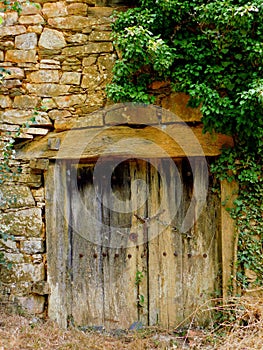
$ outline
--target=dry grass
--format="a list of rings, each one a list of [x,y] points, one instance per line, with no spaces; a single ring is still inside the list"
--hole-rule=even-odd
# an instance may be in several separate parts
[[[244,297],[243,298],[233,299],[229,305],[225,305],[222,311],[227,315],[229,315],[221,325],[221,329],[226,333],[226,337],[221,340],[218,350],[263,350],[263,297],[254,298]]]
[[[239,298],[231,300],[227,305],[215,306],[215,311],[223,316],[220,322],[214,323],[212,328],[201,330],[189,326],[184,331],[174,330],[168,331],[155,328],[148,328],[135,332],[123,332],[119,335],[113,335],[109,333],[85,332],[75,329],[62,330],[55,323],[50,321],[45,321],[32,322],[32,318],[1,312],[0,321],[0,350],[52,349],[61,350],[75,349],[80,350],[88,349],[97,350],[103,349],[108,350],[114,349],[118,350],[127,349],[133,350],[154,349],[207,349],[228,350],[226,349],[243,350],[263,350],[263,302],[262,298]]]

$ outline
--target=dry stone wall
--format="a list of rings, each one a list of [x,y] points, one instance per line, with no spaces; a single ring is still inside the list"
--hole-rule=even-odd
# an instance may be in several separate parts
[[[98,6],[91,0],[70,1],[37,1],[33,4],[22,3],[22,13],[8,12],[2,14],[3,22],[0,27],[0,67],[9,70],[0,86],[0,123],[1,141],[8,137],[13,137],[22,144],[31,140],[36,140],[52,131],[58,132],[70,129],[76,119],[86,118],[90,113],[106,105],[105,87],[111,78],[111,71],[115,58],[110,33],[111,15],[114,8]],[[0,266],[0,277],[1,303],[18,306],[34,314],[43,315],[45,310],[49,291],[46,279],[45,214],[45,197],[43,183],[43,176],[48,166],[48,160],[13,160],[11,166],[14,176],[1,185],[1,199],[0,208],[1,224],[13,237],[0,242],[0,251],[4,252],[6,261],[12,264],[10,269],[4,266]]]

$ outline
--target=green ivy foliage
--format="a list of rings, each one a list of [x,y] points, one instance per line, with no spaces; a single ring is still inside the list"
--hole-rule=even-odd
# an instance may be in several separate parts
[[[263,265],[262,261],[263,253],[263,180],[262,174],[263,167],[261,154],[255,148],[254,152],[248,149],[243,145],[238,145],[233,149],[224,149],[220,157],[211,167],[212,172],[215,173],[220,180],[236,181],[239,185],[238,197],[234,202],[235,206],[229,210],[230,214],[235,221],[238,230],[237,275],[232,277],[236,278],[241,288],[250,288],[258,285],[262,287]],[[252,284],[246,271],[253,271],[254,275]]]
[[[153,81],[169,81],[172,89],[179,92],[185,92],[191,96],[189,104],[193,107],[201,106],[203,118],[204,132],[219,132],[233,136],[235,148],[224,151],[212,168],[219,179],[226,177],[229,181],[236,180],[240,187],[235,209],[231,213],[239,229],[238,272],[238,279],[243,288],[250,286],[245,273],[246,269],[254,271],[257,275],[256,284],[263,285],[261,257],[263,253],[262,183],[263,120],[263,0],[224,0],[205,1],[193,0],[186,1],[176,0],[141,0],[138,7],[115,14],[115,20],[112,27],[114,43],[119,56],[114,67],[112,83],[107,86],[107,96],[115,102],[132,101],[146,103],[154,103],[154,97],[149,87]]]
[[[20,14],[22,10],[22,6],[20,2],[20,1],[2,0],[1,3],[0,13],[2,13],[12,10],[10,11],[15,11],[19,14]],[[0,15],[0,24],[2,23],[3,19]],[[26,3],[30,3],[29,1]]]

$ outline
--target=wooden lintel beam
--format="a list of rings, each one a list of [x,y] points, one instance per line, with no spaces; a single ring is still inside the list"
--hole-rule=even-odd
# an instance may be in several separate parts
[[[92,128],[74,129],[59,133],[52,133],[41,139],[30,143],[18,152],[19,157],[25,159],[38,158],[61,159],[95,159],[102,156],[119,156],[127,158],[164,158],[169,157],[173,158],[203,156],[216,156],[220,154],[223,146],[230,147],[234,144],[231,137],[220,134],[211,135],[207,133],[203,134],[201,125],[191,127],[182,123],[174,123],[166,125],[137,127],[127,126],[115,126],[99,128]],[[53,141],[60,146],[56,148],[49,147]]]

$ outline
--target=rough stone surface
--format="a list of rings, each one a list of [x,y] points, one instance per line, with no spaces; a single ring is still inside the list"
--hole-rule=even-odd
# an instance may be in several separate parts
[[[140,106],[136,105],[136,106],[131,105],[127,106],[123,109],[121,103],[120,105],[106,113],[105,120],[106,124],[114,125],[115,124],[122,124],[126,123],[131,124],[158,124],[159,120],[156,109],[152,107],[142,105]]]
[[[61,69],[60,61],[49,59],[44,59],[40,61],[40,63],[39,68],[42,69]]]
[[[85,34],[77,33],[72,35],[71,35],[66,38],[67,42],[71,43],[75,43],[82,44],[87,42],[88,38],[89,37]]]
[[[41,282],[37,282],[33,283],[32,288],[31,286],[32,293],[40,295],[48,295],[50,291],[50,289],[48,283],[45,281],[39,281]]]
[[[26,33],[28,34],[23,34],[15,37],[15,48],[25,50],[35,49],[37,45],[37,37],[36,33]]]
[[[43,26],[39,24],[37,25],[32,25],[28,26],[28,32],[31,33],[41,34],[43,30]]]
[[[7,27],[1,27],[0,30],[0,37],[11,36],[20,35],[18,34],[26,33],[26,27],[22,25],[15,25],[17,26]]]
[[[87,66],[91,66],[95,64],[97,59],[97,56],[88,56],[90,57],[85,57],[82,62],[82,64],[84,67]]]
[[[22,5],[22,10],[21,15],[32,15],[37,14],[41,12],[41,8],[40,7],[35,5],[36,4],[27,3]]]
[[[25,62],[37,62],[36,51],[37,50],[10,50],[8,51],[7,51],[5,59],[7,61],[18,63]]]
[[[45,299],[45,297],[38,295],[30,295],[32,296],[18,297],[17,299],[21,307],[22,307],[29,313],[35,315],[43,313],[44,309]]]
[[[19,79],[24,78],[25,74],[24,75],[24,70],[20,68],[16,67],[8,67],[6,68],[8,72],[8,73],[5,78],[5,80],[15,79]]]
[[[47,170],[49,164],[49,160],[47,159],[31,159],[29,163],[29,167],[32,169],[45,170]],[[42,196],[44,200],[44,188],[40,188],[42,189],[32,190],[34,197],[37,196],[39,197],[39,193],[41,193],[41,198]]]
[[[67,11],[69,15],[77,15],[86,16],[88,8],[87,4],[78,2],[80,3],[74,3],[67,6]]]
[[[0,190],[0,209],[14,208],[33,207],[35,204],[35,202],[29,187],[25,186],[15,186],[1,185]]]
[[[15,109],[11,109],[4,112],[0,113],[0,121],[4,122],[5,123],[22,125],[26,123],[30,125],[49,126],[53,125],[52,124],[47,115],[45,112],[39,112],[36,114],[34,114],[34,110],[25,110]],[[34,121],[32,121],[33,116],[34,117]]]
[[[22,86],[22,84],[20,80],[16,79],[10,79],[12,80],[5,79],[2,84],[1,87],[1,92],[5,92],[12,89],[17,88]]]
[[[41,181],[42,179],[40,174],[30,173],[22,173],[13,177],[19,184],[26,184],[30,186],[31,187],[40,187],[41,185]],[[46,135],[46,129],[45,132],[42,132],[42,129],[34,128],[28,128],[30,129],[25,128],[21,128],[21,132],[23,133],[27,133],[28,136],[30,136],[30,134],[35,135]]]
[[[103,56],[100,56],[98,59],[98,65],[99,71],[104,73],[105,70],[110,75],[113,68],[115,62],[116,56],[111,54],[112,55],[107,54]]]
[[[90,34],[89,39],[91,41],[96,41],[100,42],[105,41],[109,41],[111,40],[110,36],[111,38],[111,34],[110,30],[108,33],[107,31],[103,32],[98,31],[94,31]]]
[[[34,127],[31,127],[27,128],[21,128],[21,131],[27,134],[28,135],[39,135],[43,136],[47,134],[49,131],[50,130],[41,128],[37,127],[39,128]],[[42,176],[39,176],[39,180],[41,177]],[[35,177],[37,176],[39,175],[35,175]],[[29,177],[28,180],[26,181],[29,181]],[[32,178],[32,175],[31,176]],[[40,183],[40,180],[39,181]]]
[[[44,244],[43,240],[29,239],[31,240],[21,241],[20,249],[22,253],[30,254],[30,255],[38,253],[43,253],[45,249],[44,248]]]
[[[28,79],[33,83],[39,83],[37,84],[44,83],[58,83],[59,81],[59,71],[57,70],[38,70],[40,71],[33,72],[27,75]]]
[[[27,25],[32,24],[36,25],[37,24],[44,24],[45,22],[44,18],[39,14],[34,14],[36,15],[30,15],[24,16],[22,15],[19,19],[19,23],[22,24]]]
[[[81,73],[73,72],[64,72],[62,75],[61,80],[60,78],[60,83],[63,84],[75,85],[79,85],[81,80]]]
[[[103,126],[104,124],[104,114],[102,113],[94,113],[96,114],[91,114],[80,118],[75,122],[73,127],[78,128],[80,128],[89,126]]]
[[[12,105],[12,101],[9,96],[1,95],[0,96],[0,107],[4,109],[6,108],[10,108]]]
[[[14,109],[31,110],[35,108],[39,104],[40,100],[41,99],[31,96],[26,95],[22,95],[20,96],[16,96],[14,97],[13,106]]]
[[[61,2],[57,1],[59,2],[49,3],[45,3],[43,6],[43,14],[44,16],[49,18],[58,17],[63,17],[68,15],[67,7],[66,6],[65,2]]]
[[[58,120],[71,117],[71,113],[65,110],[64,110],[55,109],[51,110],[48,114],[51,120]]]
[[[19,253],[18,254],[14,253],[9,253],[5,252],[4,255],[6,262],[9,262],[13,264],[16,263],[16,264],[20,263],[24,263],[27,262],[26,259],[25,259],[23,254]]]
[[[18,19],[18,13],[16,12],[8,12],[4,13],[1,13],[1,17],[3,21],[2,24],[3,25],[8,26],[12,26],[16,24]]]
[[[14,240],[10,238],[11,239],[6,238],[8,239],[0,239],[0,245],[2,252],[4,249],[5,253],[5,254],[10,253],[18,253],[20,252],[17,246],[17,244]]]
[[[100,86],[103,81],[104,81],[105,77],[98,72],[95,71],[88,74],[83,75],[82,81],[81,83],[81,87],[89,90],[93,90],[97,87]]]
[[[45,273],[44,265],[43,263],[35,265],[29,263],[26,263],[22,264],[17,264],[17,267],[14,274],[17,281],[22,280],[26,281],[30,280],[34,282],[40,281],[44,279]]]
[[[73,128],[75,124],[75,119],[71,118],[72,119],[63,119],[55,120],[54,123],[54,127],[56,132],[64,131],[65,130],[69,130]]]
[[[87,98],[85,94],[79,95],[79,94],[77,95],[72,95],[57,97],[54,98],[54,100],[56,104],[59,108],[66,108],[78,105],[81,105],[85,103],[86,99]]]
[[[112,43],[108,42],[104,42],[94,43],[92,42],[87,45],[82,46],[70,47],[65,48],[62,50],[62,54],[66,56],[86,55],[88,54],[99,53],[106,53],[111,52],[113,51],[113,47]]]
[[[63,95],[69,91],[70,87],[70,85],[61,85],[52,83],[48,84],[49,83],[37,84],[33,84],[29,83],[25,85],[29,93],[32,94],[43,97],[51,97],[56,96]]]
[[[75,16],[73,15],[69,17],[62,17],[52,18],[48,19],[48,24],[53,27],[56,28],[64,30],[71,30],[78,31],[83,29],[83,28],[91,26],[96,24],[97,20],[93,18],[81,16]]]
[[[39,44],[40,47],[53,50],[58,49],[60,49],[66,46],[66,42],[63,34],[60,32],[56,30],[45,28],[43,32],[40,37]]]
[[[57,108],[57,107],[53,99],[51,98],[43,98],[42,100],[42,104],[46,109],[47,111]]]

